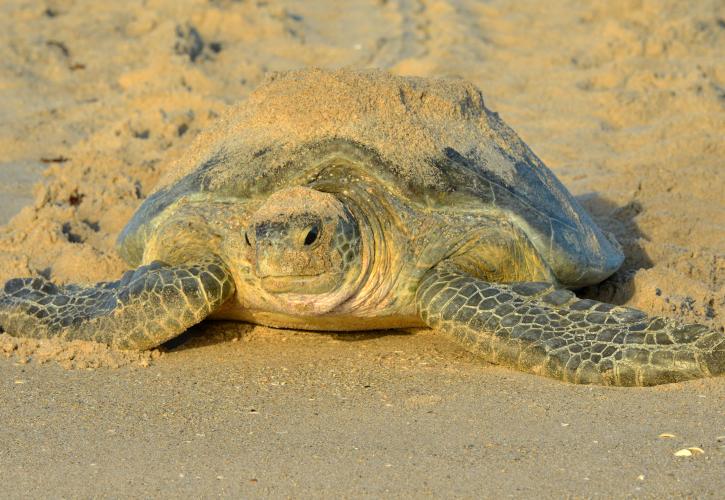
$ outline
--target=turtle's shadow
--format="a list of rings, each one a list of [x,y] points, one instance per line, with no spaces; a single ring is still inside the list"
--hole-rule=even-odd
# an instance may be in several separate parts
[[[205,320],[198,324],[193,326],[177,336],[162,344],[163,350],[176,352],[233,341],[235,339],[239,340],[250,334],[253,325],[241,322],[225,321]]]
[[[391,329],[387,330],[354,331],[325,331],[313,332],[316,334],[325,336],[337,340],[348,342],[367,341],[380,338],[395,336],[409,336],[413,334],[413,332],[409,330],[397,329]]]
[[[162,346],[163,350],[176,352],[230,342],[248,337],[257,325],[236,321],[208,320],[192,327],[180,335],[166,342]],[[396,329],[384,330],[340,332],[336,331],[305,331],[290,329],[278,329],[281,335],[290,331],[313,335],[319,335],[338,340],[348,342],[367,341],[379,338],[393,336],[407,336],[413,333],[409,331]]]
[[[654,264],[642,245],[642,241],[649,241],[648,237],[640,228],[635,219],[643,210],[642,205],[634,199],[621,207],[598,193],[587,193],[576,197],[595,221],[600,228],[613,234],[622,247],[625,257],[624,261],[619,270],[603,282],[576,290],[577,294],[583,297],[616,304],[624,304],[631,298],[634,292],[634,288],[626,285],[637,270],[651,268]]]

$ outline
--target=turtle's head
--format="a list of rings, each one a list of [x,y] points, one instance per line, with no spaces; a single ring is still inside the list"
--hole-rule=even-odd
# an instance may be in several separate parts
[[[246,230],[245,239],[252,269],[264,291],[271,294],[315,295],[332,294],[338,303],[349,295],[354,283],[360,275],[362,266],[360,230],[356,221],[346,206],[333,195],[305,187],[294,187],[281,190],[271,195],[254,214]]]

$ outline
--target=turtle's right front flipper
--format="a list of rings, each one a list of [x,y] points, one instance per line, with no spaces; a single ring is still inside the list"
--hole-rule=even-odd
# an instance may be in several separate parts
[[[86,340],[99,342],[123,349],[150,349],[176,336],[205,318],[234,293],[233,279],[222,262],[215,258],[182,266],[170,266],[157,261],[126,273],[120,280],[84,287],[75,285],[57,286],[42,278],[19,278],[8,281],[0,295],[0,328],[13,336],[40,338],[58,337],[69,340]]]
[[[652,385],[725,374],[725,335],[701,325],[684,325],[670,319],[648,317],[640,311],[577,298],[572,292],[556,288],[549,283],[515,283],[508,285],[486,282],[444,264],[434,269],[425,277],[417,291],[416,300],[420,316],[428,325],[452,336],[470,350],[493,362],[506,364],[522,370],[577,383],[594,383],[608,385]]]

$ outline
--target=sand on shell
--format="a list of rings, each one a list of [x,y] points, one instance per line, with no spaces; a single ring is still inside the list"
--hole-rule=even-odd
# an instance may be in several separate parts
[[[41,274],[59,283],[87,283],[119,277],[127,267],[114,250],[115,238],[136,208],[173,166],[185,160],[197,134],[214,126],[227,109],[248,97],[270,72],[307,67],[378,67],[403,75],[466,78],[482,90],[487,107],[498,112],[604,227],[615,234],[625,249],[626,262],[610,281],[583,291],[584,295],[722,329],[725,322],[725,167],[725,125],[724,8],[719,1],[623,0],[614,2],[444,1],[346,2],[344,7],[324,2],[136,1],[122,3],[61,0],[26,2],[11,0],[0,4],[0,171],[3,225],[0,229],[0,279]],[[6,469],[18,495],[48,485],[67,494],[99,494],[98,487],[79,480],[67,489],[67,440],[78,445],[75,458],[93,456],[99,443],[119,452],[139,477],[157,465],[156,481],[136,490],[126,482],[120,457],[102,478],[128,492],[147,493],[162,484],[171,492],[219,491],[253,493],[256,470],[244,460],[243,446],[211,435],[215,427],[256,433],[249,442],[283,486],[265,486],[267,494],[291,494],[307,473],[315,486],[307,494],[439,492],[465,474],[464,455],[503,492],[557,494],[564,489],[587,497],[603,491],[618,495],[708,495],[722,490],[722,454],[714,438],[723,434],[722,379],[640,391],[575,388],[481,364],[426,333],[361,338],[352,343],[299,333],[290,352],[288,335],[232,323],[208,323],[195,328],[195,337],[227,332],[217,344],[172,346],[141,375],[134,368],[145,359],[121,358],[103,349],[2,338],[0,344],[16,363],[2,360],[4,441],[14,443]],[[202,490],[175,483],[186,455],[148,455],[140,452],[147,443],[167,443],[165,429],[184,429],[187,421],[165,404],[176,400],[206,442],[197,448],[215,465],[214,443],[245,464],[244,486],[225,484],[233,470],[218,474],[204,468]],[[313,416],[302,402],[310,394],[325,408],[326,424],[340,433],[309,449],[316,455],[341,453],[338,463],[353,471],[361,459],[368,482],[335,473],[335,461],[321,465],[338,482],[328,483],[297,452],[306,448],[301,441],[269,447],[254,436],[285,431],[312,439]],[[673,450],[651,441],[669,423],[706,450],[705,459],[687,464],[667,462]],[[360,393],[359,377],[372,377],[380,391],[411,402],[388,420],[376,421],[378,408]],[[401,451],[427,450],[424,464],[442,473],[433,475],[412,464],[395,471],[374,458],[391,456],[375,433],[381,433]],[[265,399],[271,419],[242,430],[230,398],[243,393],[245,400]],[[76,416],[127,427],[124,443],[105,433],[87,441]],[[31,422],[63,428],[69,437],[50,433],[26,449],[17,440],[34,431]],[[462,436],[480,419],[498,432],[469,448]],[[72,386],[88,399],[125,407],[132,420],[105,407],[74,407]],[[296,377],[278,400],[263,396],[291,365]],[[577,438],[550,431],[559,414],[582,426]],[[31,360],[56,360],[68,367],[127,366],[118,370],[67,372]],[[450,491],[464,496],[480,494],[479,476],[468,476]],[[236,393],[225,364],[254,381]],[[443,426],[445,439],[403,430],[414,420],[431,432]],[[365,354],[365,349],[412,350],[408,358]],[[582,451],[577,460],[562,460],[558,442]],[[342,441],[365,450],[365,459],[336,449]],[[513,413],[523,423],[504,426],[501,417]],[[277,449],[296,457],[297,465],[285,465]],[[467,396],[448,402],[447,386]],[[136,430],[140,421],[152,433],[142,440]],[[364,434],[355,434],[355,421],[369,424]],[[231,342],[243,329],[249,342]],[[51,394],[58,413],[46,412]],[[157,388],[154,377],[175,381]],[[138,380],[145,392],[127,392]],[[45,442],[56,459],[43,458]],[[50,482],[35,481],[41,468]],[[606,450],[591,444],[593,433]],[[34,384],[11,384],[26,377]],[[205,392],[225,395],[221,402]],[[386,434],[385,423],[399,432]]]

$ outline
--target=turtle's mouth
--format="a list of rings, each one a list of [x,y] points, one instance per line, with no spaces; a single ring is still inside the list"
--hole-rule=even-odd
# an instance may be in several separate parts
[[[261,278],[261,284],[263,289],[269,293],[278,294],[290,293],[301,294],[318,294],[328,292],[333,289],[338,285],[340,277],[340,273],[328,272],[312,275],[296,275],[268,276]]]

